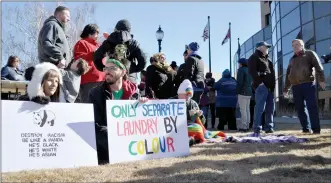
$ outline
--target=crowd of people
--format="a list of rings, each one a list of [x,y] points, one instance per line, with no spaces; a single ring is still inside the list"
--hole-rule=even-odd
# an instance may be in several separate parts
[[[108,163],[108,154],[106,100],[138,100],[143,103],[153,99],[185,99],[187,103],[187,120],[191,121],[192,116],[198,115],[204,123],[204,127],[208,128],[209,112],[211,116],[211,129],[223,130],[227,124],[228,130],[238,130],[242,132],[246,132],[253,128],[252,136],[258,137],[263,130],[267,133],[274,133],[273,115],[275,110],[274,95],[276,77],[273,65],[268,55],[268,50],[271,46],[265,42],[256,43],[256,51],[248,59],[242,58],[238,61],[239,67],[236,79],[231,75],[230,70],[224,69],[221,80],[215,81],[211,73],[204,74],[204,63],[199,52],[199,45],[196,41],[188,44],[183,54],[184,63],[178,67],[176,62],[168,63],[165,53],[156,53],[149,59],[150,64],[145,70],[147,59],[138,42],[132,34],[130,22],[126,20],[119,20],[114,29],[100,45],[97,41],[99,34],[99,27],[95,24],[87,24],[81,34],[81,38],[71,50],[65,32],[65,25],[70,19],[70,10],[63,6],[59,6],[51,17],[46,20],[39,34],[38,43],[38,56],[40,63],[28,69],[24,72],[18,69],[19,58],[14,56],[9,57],[7,65],[1,69],[1,78],[15,81],[28,80],[27,94],[20,97],[20,100],[31,101],[46,105],[50,102],[85,103],[92,103],[94,108],[98,157],[100,163]],[[303,41],[296,39],[291,43],[295,53],[291,59],[286,75],[286,85],[284,89],[285,95],[292,85],[295,104],[304,133],[320,133],[320,128],[317,105],[315,97],[315,78],[312,72],[313,67],[321,88],[325,88],[323,68],[316,53],[305,49]],[[236,107],[240,108],[241,120],[236,120]],[[304,110],[307,106],[310,121]],[[138,73],[142,81],[138,82]],[[216,128],[216,116],[219,120]]]

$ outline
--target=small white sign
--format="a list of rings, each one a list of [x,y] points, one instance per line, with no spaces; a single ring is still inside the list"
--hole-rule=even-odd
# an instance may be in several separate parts
[[[138,101],[127,100],[115,101],[107,100],[107,116],[108,132],[109,154],[109,159],[110,163],[115,163],[139,160],[155,159],[160,158],[183,156],[190,155],[187,123],[186,114],[186,102],[183,100],[174,100],[151,100],[144,104],[138,103]]]
[[[57,168],[69,168],[85,166],[98,166],[96,146],[93,108],[92,104],[51,103],[47,105],[41,105],[33,102],[25,101],[17,101],[1,100],[2,112],[2,140],[1,144],[2,148],[2,172],[11,172],[25,170],[31,170]]]

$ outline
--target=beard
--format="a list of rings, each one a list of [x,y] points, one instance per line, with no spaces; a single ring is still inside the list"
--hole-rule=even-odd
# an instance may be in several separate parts
[[[120,78],[120,76],[118,75],[111,75],[113,77],[111,79],[107,79],[107,75],[109,75],[111,74],[106,74],[106,77],[105,81],[107,85],[108,86],[112,85],[117,82]]]

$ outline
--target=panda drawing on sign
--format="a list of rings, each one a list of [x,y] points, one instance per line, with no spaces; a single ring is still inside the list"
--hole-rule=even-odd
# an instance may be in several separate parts
[[[55,116],[53,112],[48,110],[40,110],[42,111],[34,112],[33,113],[33,122],[41,127],[43,127],[46,123],[50,125],[50,126],[54,126]]]

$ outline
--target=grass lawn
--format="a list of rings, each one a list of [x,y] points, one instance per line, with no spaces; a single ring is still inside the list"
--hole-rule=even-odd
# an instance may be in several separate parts
[[[300,125],[296,124],[278,124],[276,129],[278,133],[297,135],[299,137],[308,137],[311,142],[303,144],[236,144],[228,143],[204,145],[198,145],[191,148],[191,155],[187,157],[143,161],[94,167],[89,167],[74,169],[63,169],[39,171],[31,171],[2,174],[2,181],[5,182],[114,182],[216,182],[318,182],[330,182],[331,178],[331,125],[322,125],[323,129],[321,135],[302,135],[300,129]],[[228,132],[230,134],[239,134]]]

